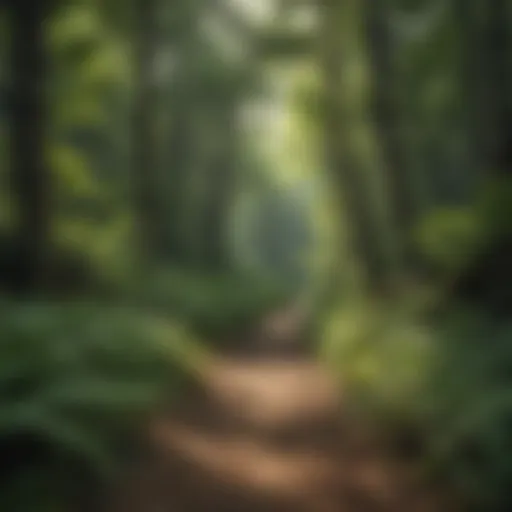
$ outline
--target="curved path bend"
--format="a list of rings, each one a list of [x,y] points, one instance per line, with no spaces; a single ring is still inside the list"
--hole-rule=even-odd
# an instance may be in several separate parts
[[[441,502],[438,495],[423,485],[411,467],[388,456],[358,427],[343,416],[343,397],[322,366],[308,358],[264,353],[270,345],[266,343],[266,349],[256,354],[223,356],[211,362],[205,370],[200,389],[191,392],[171,413],[159,416],[149,426],[150,448],[144,459],[128,471],[108,507],[108,512],[452,512],[454,508]],[[274,317],[272,321],[279,323],[283,318]]]

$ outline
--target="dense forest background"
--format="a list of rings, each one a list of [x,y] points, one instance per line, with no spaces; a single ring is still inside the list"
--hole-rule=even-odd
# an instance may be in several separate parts
[[[243,339],[266,313],[295,300],[309,305],[303,343],[344,381],[358,407],[391,436],[401,439],[412,433],[421,440],[421,460],[429,475],[444,479],[474,511],[510,510],[512,415],[512,4],[506,0],[43,0],[1,0],[0,7],[0,498],[13,511],[57,511],[59,502],[72,501],[86,479],[100,487],[121,463],[139,419],[149,410],[188,386],[198,360],[211,351]]]

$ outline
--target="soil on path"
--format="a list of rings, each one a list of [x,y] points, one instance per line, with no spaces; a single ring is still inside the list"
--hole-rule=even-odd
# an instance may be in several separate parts
[[[343,396],[320,365],[305,356],[298,356],[291,343],[284,343],[289,350],[275,353],[266,333],[265,343],[252,345],[253,350],[239,354],[219,357],[205,369],[200,389],[191,392],[171,413],[158,416],[149,427],[150,448],[142,459],[127,472],[107,507],[107,512],[451,512],[453,508],[440,501],[439,495],[422,484],[410,465],[388,456],[343,415]],[[285,326],[290,316],[286,313],[272,317],[270,324]],[[282,335],[280,340],[289,341],[289,336]]]

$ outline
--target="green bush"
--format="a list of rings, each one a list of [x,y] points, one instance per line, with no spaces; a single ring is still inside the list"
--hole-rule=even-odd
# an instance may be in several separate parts
[[[437,332],[437,357],[419,402],[425,408],[424,415],[429,421],[429,464],[440,476],[449,481],[480,510],[506,511],[512,507],[509,490],[512,483],[512,461],[510,457],[512,445],[512,324],[500,325],[474,313],[454,317]]]
[[[289,294],[287,287],[272,279],[266,279],[259,276],[235,275],[213,275],[181,270],[170,270],[157,273],[153,278],[147,281],[137,293],[140,302],[164,313],[170,313],[206,339],[220,341],[226,337],[235,338],[249,330],[261,319],[262,315],[285,301]]]
[[[472,260],[484,238],[485,229],[482,217],[476,210],[468,208],[455,208],[440,208],[425,217],[419,225],[415,233],[417,245],[425,258],[429,266],[434,272],[442,277],[448,277],[453,276],[464,269]]]
[[[408,311],[404,311],[400,308],[380,308],[363,303],[344,307],[332,316],[322,336],[321,356],[343,380],[343,384],[359,407],[369,412],[386,414],[389,418],[393,414],[402,415],[412,413],[410,404],[415,401],[421,385],[428,376],[430,362],[434,355],[429,333],[424,326],[415,323],[409,318]]]
[[[190,366],[197,355],[192,341],[177,327],[148,317],[144,318],[125,309],[83,304],[3,303],[0,315],[0,446],[2,450],[1,472],[4,476],[0,490],[3,506],[10,510],[40,510],[45,499],[57,503],[59,499],[78,490],[71,488],[87,481],[101,482],[114,475],[122,454],[126,454],[133,434],[147,413],[176,393],[189,374]],[[23,490],[35,485],[44,494],[50,493],[48,485],[39,486],[40,481],[57,481],[58,497],[28,494]]]
[[[417,455],[429,475],[440,479],[466,500],[469,509],[483,512],[511,510],[512,505],[509,490],[512,485],[512,355],[512,323],[499,325],[473,311],[452,312],[434,325],[427,325],[398,308],[381,310],[362,306],[353,310],[347,309],[334,315],[324,335],[323,356],[333,367],[335,374],[340,375],[358,413],[362,414],[391,440],[412,431],[423,447]]]

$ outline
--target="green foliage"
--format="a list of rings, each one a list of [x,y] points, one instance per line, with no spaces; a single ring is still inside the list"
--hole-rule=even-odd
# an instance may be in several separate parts
[[[100,289],[109,289],[114,292],[120,292],[126,287],[125,283],[133,269],[133,255],[125,250],[129,245],[131,230],[130,219],[123,215],[119,215],[101,223],[86,219],[77,219],[64,215],[55,227],[55,246],[61,250],[63,260],[75,258],[81,260],[88,265],[93,287],[96,283]]]
[[[510,218],[512,218],[512,180],[507,176],[503,176],[488,180],[483,187],[477,203],[477,209],[482,218],[485,223],[486,230],[489,237],[502,234],[510,231]]]
[[[323,334],[323,342],[320,347],[322,357],[331,365],[338,375],[342,375],[346,385],[353,391],[355,400],[362,404],[369,404],[373,408],[385,406],[386,412],[407,410],[411,400],[415,400],[416,392],[428,369],[431,348],[427,332],[419,325],[413,323],[409,318],[409,312],[402,308],[380,308],[376,305],[371,306],[361,300],[349,307],[346,305],[335,313],[328,322]]]
[[[74,199],[85,197],[96,197],[101,194],[99,187],[99,183],[95,182],[94,177],[87,165],[86,161],[80,153],[68,146],[56,148],[51,152],[51,162],[55,175],[56,187],[61,193],[65,191],[70,196]]]
[[[260,35],[259,50],[266,59],[271,60],[284,61],[292,59],[304,59],[311,51],[312,36],[308,34],[304,34],[303,31],[286,29],[282,27],[275,27]]]
[[[474,210],[467,208],[446,207],[438,209],[424,218],[417,229],[416,240],[418,246],[432,268],[443,276],[452,276],[464,269],[467,264],[471,262],[476,252],[480,248],[484,235],[484,225],[481,219]]]
[[[236,337],[237,333],[247,332],[267,312],[286,299],[290,291],[277,280],[269,279],[259,276],[228,274],[212,275],[195,271],[185,271],[177,269],[158,273],[153,278],[146,281],[139,292],[141,302],[164,312],[172,312],[173,316],[181,320],[205,338],[213,339],[218,341],[227,337]]]
[[[83,481],[65,482],[65,475],[79,470],[91,480],[100,481],[113,476],[117,465],[128,452],[128,441],[143,418],[159,404],[166,403],[185,381],[199,356],[194,344],[185,332],[172,324],[138,314],[126,309],[87,304],[12,303],[3,302],[0,317],[2,337],[0,343],[0,445],[5,455],[7,446],[12,455],[3,458],[2,463],[5,478],[1,487],[2,497],[10,489],[11,509],[16,510],[25,495],[12,492],[16,481],[30,486],[30,471],[43,467],[43,473],[34,477],[35,481],[52,479],[59,482],[58,496],[62,498],[72,492],[74,486],[86,485]],[[32,507],[45,496],[29,496]]]
[[[367,416],[376,429],[389,434],[390,441],[399,443],[405,432],[412,432],[420,440],[425,471],[433,478],[439,479],[464,497],[473,511],[510,510],[509,488],[512,483],[512,464],[509,456],[512,443],[512,402],[510,369],[512,365],[512,324],[499,325],[473,311],[451,312],[446,319],[434,325],[427,325],[399,308],[380,310],[363,305],[355,310],[348,309],[333,318],[324,335],[323,356],[332,366],[336,374],[341,375],[358,412]]]

